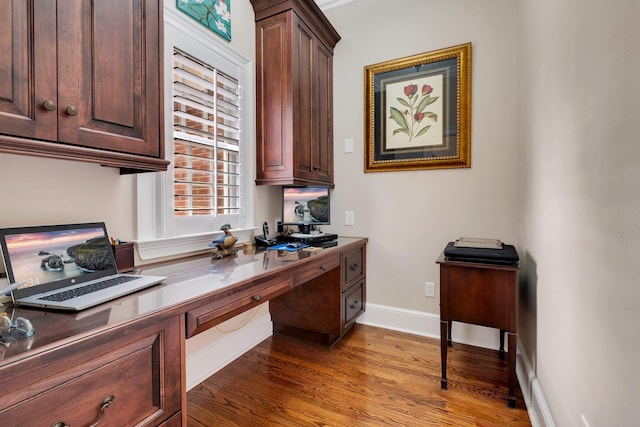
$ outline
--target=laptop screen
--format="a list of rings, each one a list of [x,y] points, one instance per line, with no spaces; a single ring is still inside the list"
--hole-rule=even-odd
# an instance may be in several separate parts
[[[116,273],[115,261],[104,223],[77,224],[0,229],[0,242],[7,275],[10,283],[24,282],[24,284],[14,291],[14,299],[61,288]]]

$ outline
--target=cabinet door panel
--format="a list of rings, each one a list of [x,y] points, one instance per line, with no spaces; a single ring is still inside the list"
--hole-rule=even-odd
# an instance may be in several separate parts
[[[258,65],[256,80],[257,84],[256,91],[257,103],[263,107],[256,110],[257,122],[257,141],[264,141],[258,148],[256,155],[257,159],[257,179],[276,179],[285,178],[291,175],[292,161],[292,144],[293,136],[290,130],[292,126],[291,119],[287,113],[287,106],[291,101],[291,89],[292,85],[290,71],[288,66],[291,46],[289,34],[289,22],[282,16],[276,16],[267,20],[258,27],[256,36],[257,40],[256,61]]]
[[[294,156],[295,177],[313,179],[313,158],[312,147],[317,143],[317,122],[315,118],[319,106],[315,104],[314,89],[314,56],[313,51],[315,46],[313,32],[300,20],[296,18],[294,34],[294,68],[293,73],[298,83],[295,89],[293,114],[295,123]]]
[[[355,280],[362,278],[365,272],[364,267],[365,250],[364,245],[356,248],[343,252],[343,290],[345,290],[353,284]]]
[[[58,11],[59,41],[59,100],[59,141],[90,147],[160,157],[160,119],[159,96],[160,90],[158,29],[160,12],[158,0],[111,0],[91,1],[85,0],[80,3],[79,9],[62,7]],[[76,114],[67,108],[76,108]]]
[[[0,53],[0,128],[0,133],[10,135],[49,140],[56,140],[56,113],[43,108],[43,103],[48,100],[57,105],[56,70],[56,39],[55,2],[44,0],[0,0]]]
[[[364,286],[363,282],[361,282],[355,285],[345,293],[344,300],[344,316],[343,327],[346,331],[347,326],[350,326],[349,323],[354,321],[357,315],[364,311]]]
[[[313,155],[313,167],[315,174],[314,178],[320,181],[330,183],[333,179],[333,125],[332,121],[333,101],[333,84],[332,80],[333,60],[333,55],[323,44],[316,43],[314,71],[316,74],[315,81],[317,86],[314,90],[315,95],[317,112],[317,124],[315,128],[317,142],[314,146],[315,151]]]

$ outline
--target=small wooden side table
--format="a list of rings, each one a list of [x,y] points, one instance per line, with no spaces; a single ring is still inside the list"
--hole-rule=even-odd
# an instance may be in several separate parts
[[[447,389],[447,378],[446,374],[448,346],[452,345],[451,336],[451,323],[455,321],[496,328],[500,330],[500,347],[501,357],[504,357],[504,333],[508,333],[508,407],[515,407],[516,371],[517,315],[518,288],[517,279],[519,267],[513,266],[446,260],[443,254],[436,261],[440,266],[440,300],[441,356],[442,370],[441,389]]]

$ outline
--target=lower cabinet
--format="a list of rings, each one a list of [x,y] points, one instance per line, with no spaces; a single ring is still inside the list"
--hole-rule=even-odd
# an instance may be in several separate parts
[[[364,282],[362,281],[354,285],[344,292],[344,299],[343,303],[344,311],[344,324],[345,328],[348,328],[364,310],[364,300],[365,296]]]
[[[162,321],[144,319],[70,343],[21,361],[2,372],[0,399],[0,423],[3,427],[18,426],[41,426],[70,427],[96,425],[115,426],[177,426],[182,424],[182,390],[184,386],[181,378],[182,352],[181,347],[184,340],[184,323],[180,316]]]
[[[328,346],[332,346],[352,327],[356,320],[365,310],[366,293],[365,268],[366,251],[364,245],[343,251],[340,255],[323,257],[294,273],[296,286],[288,292],[269,301],[274,333],[294,337],[298,339]]]

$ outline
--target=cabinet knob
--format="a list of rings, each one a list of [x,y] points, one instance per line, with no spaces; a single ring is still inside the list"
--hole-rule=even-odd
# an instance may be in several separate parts
[[[77,116],[78,112],[78,108],[75,106],[68,106],[66,109],[66,113],[71,116]]]
[[[255,294],[252,298],[253,300],[257,302],[261,301],[262,298],[261,297],[258,293],[256,296]]]
[[[358,307],[359,304],[358,301],[354,301],[350,304],[350,308],[353,309],[357,307]]]
[[[323,265],[319,267],[322,271],[327,271],[327,267],[324,265]]]
[[[55,111],[57,108],[57,106],[54,101],[50,100],[45,100],[42,105],[45,110],[50,111]]]
[[[59,422],[55,422],[55,423],[50,426],[52,427],[71,427],[64,422],[60,421]]]
[[[349,267],[351,271],[356,271],[357,267],[358,269],[358,265],[359,264],[355,263],[353,264]]]

